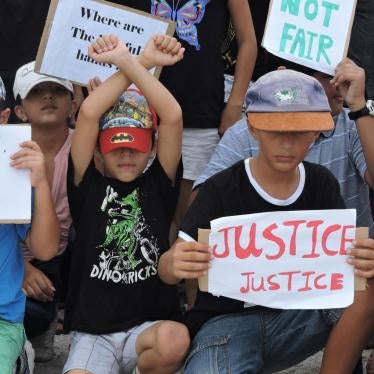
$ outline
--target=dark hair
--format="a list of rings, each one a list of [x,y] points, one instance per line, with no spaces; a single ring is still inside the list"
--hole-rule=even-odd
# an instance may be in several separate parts
[[[274,55],[269,54],[268,61],[269,66],[270,70],[277,70],[279,66],[284,66],[288,69],[291,69],[305,74],[311,76],[313,76],[317,71],[311,68],[293,62],[276,56]]]
[[[5,99],[4,101],[1,97],[0,100],[0,112],[4,110],[5,108],[6,110],[6,106]]]
[[[15,100],[15,105],[22,105],[22,100],[19,94],[18,94]]]

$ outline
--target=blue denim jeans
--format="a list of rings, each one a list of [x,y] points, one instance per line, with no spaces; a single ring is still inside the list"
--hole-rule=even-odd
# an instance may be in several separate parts
[[[339,318],[342,310],[277,310],[260,307],[254,307],[243,313],[237,314],[228,314],[213,318],[205,323],[194,338],[185,365],[185,374],[239,374],[264,373],[278,371],[294,365],[312,355],[325,346],[331,329]]]

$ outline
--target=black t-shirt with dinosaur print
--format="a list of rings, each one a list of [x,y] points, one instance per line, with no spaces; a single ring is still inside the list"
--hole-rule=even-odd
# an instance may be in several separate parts
[[[157,158],[146,172],[140,178],[128,183],[121,182],[115,179],[102,176],[91,162],[78,188],[73,184],[74,172],[71,157],[68,172],[68,197],[76,234],[73,249],[69,287],[65,315],[65,331],[73,330],[95,334],[105,334],[125,330],[143,322],[162,319],[176,319],[179,315],[179,311],[176,287],[164,284],[158,277],[157,266],[161,254],[169,248],[168,236],[174,205],[174,189]]]

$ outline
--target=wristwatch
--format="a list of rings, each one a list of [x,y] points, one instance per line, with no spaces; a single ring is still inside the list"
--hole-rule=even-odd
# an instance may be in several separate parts
[[[366,104],[363,108],[353,112],[349,112],[348,115],[348,117],[352,120],[356,120],[364,116],[374,116],[374,101],[372,100],[367,100]]]

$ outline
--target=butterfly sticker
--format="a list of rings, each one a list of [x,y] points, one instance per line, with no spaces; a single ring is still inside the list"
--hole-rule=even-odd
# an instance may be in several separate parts
[[[190,0],[178,9],[180,0],[176,2],[173,0],[173,4],[172,7],[168,4],[166,0],[151,0],[151,13],[154,15],[173,20],[177,23],[176,31],[179,38],[187,42],[198,50],[200,50],[200,45],[198,41],[197,29],[195,24],[199,24],[204,16],[206,6],[210,0]]]

